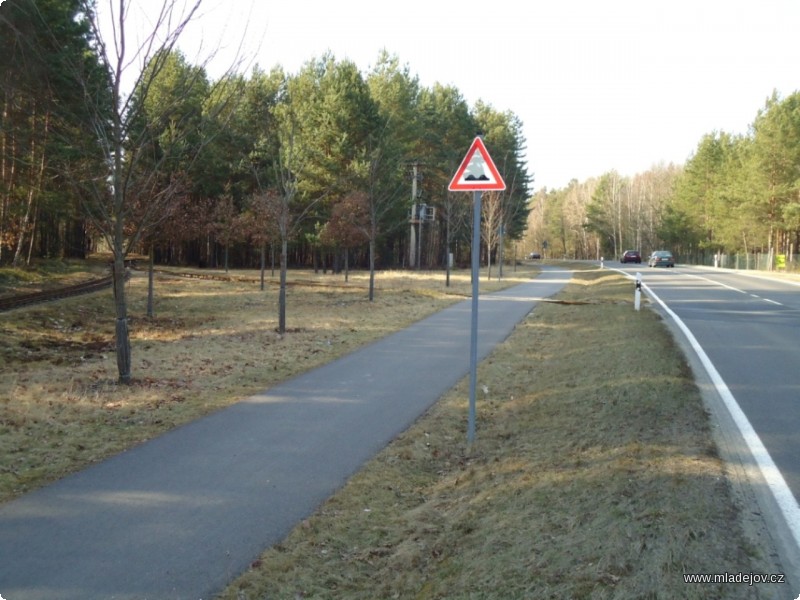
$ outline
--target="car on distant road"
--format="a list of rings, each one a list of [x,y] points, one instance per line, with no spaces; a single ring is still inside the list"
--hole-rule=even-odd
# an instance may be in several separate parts
[[[541,259],[541,257],[540,253],[535,252],[531,252],[529,255],[529,259]]]
[[[628,250],[623,253],[621,259],[621,263],[634,263],[641,264],[642,260],[640,252],[635,250]]]
[[[652,253],[648,261],[648,267],[655,267],[662,266],[665,267],[674,267],[675,265],[673,256],[670,251],[660,250]]]

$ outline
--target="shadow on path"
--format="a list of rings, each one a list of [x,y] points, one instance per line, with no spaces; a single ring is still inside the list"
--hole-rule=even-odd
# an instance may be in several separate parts
[[[0,594],[10,600],[207,599],[220,591],[268,547],[277,542],[369,460],[469,372],[470,300],[466,300],[340,359],[284,383],[0,507]],[[548,268],[534,280],[479,299],[479,360],[486,356],[540,300],[558,292],[572,277],[568,272]]]

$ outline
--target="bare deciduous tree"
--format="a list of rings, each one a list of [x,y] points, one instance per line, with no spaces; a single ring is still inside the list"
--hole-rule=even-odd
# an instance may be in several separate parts
[[[127,302],[125,284],[125,259],[146,233],[170,214],[165,208],[180,191],[166,164],[166,157],[156,157],[152,152],[155,134],[152,124],[161,123],[163,128],[171,126],[169,114],[176,107],[168,102],[159,106],[148,100],[156,82],[177,50],[178,40],[199,9],[202,0],[194,0],[187,4],[173,0],[164,0],[158,12],[148,14],[149,29],[145,32],[130,32],[131,0],[109,0],[106,6],[110,20],[109,29],[102,27],[94,1],[84,0],[84,12],[91,17],[91,25],[98,55],[107,73],[111,105],[87,93],[86,98],[94,138],[101,150],[107,170],[92,179],[75,182],[81,189],[86,210],[98,231],[105,237],[113,257],[113,282],[116,323],[115,331],[118,374],[120,383],[129,383],[132,376]],[[187,97],[201,85],[206,85],[203,68],[189,69],[186,79],[179,87]],[[76,67],[74,75],[80,82],[84,74]],[[195,143],[194,152],[199,152],[199,145]],[[179,131],[172,126],[171,133]]]
[[[482,215],[481,232],[481,236],[486,246],[487,260],[487,278],[491,280],[492,268],[492,251],[498,244],[501,234],[501,228],[503,224],[503,192],[483,192],[481,211]]]

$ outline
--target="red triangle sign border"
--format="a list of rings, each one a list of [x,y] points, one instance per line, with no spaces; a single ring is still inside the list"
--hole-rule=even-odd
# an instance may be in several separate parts
[[[473,141],[461,164],[452,179],[448,187],[448,191],[496,191],[505,190],[505,183],[494,163],[480,136],[477,136]],[[481,180],[465,180],[464,175],[476,152],[479,152],[483,159],[486,167],[493,178],[493,181]]]

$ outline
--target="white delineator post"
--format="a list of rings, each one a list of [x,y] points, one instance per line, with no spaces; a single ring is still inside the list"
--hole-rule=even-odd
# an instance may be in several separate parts
[[[641,277],[641,273],[637,272],[635,276],[636,277],[635,282],[635,300],[634,302],[635,310],[638,311],[640,310],[641,296],[641,288],[642,284]]]

